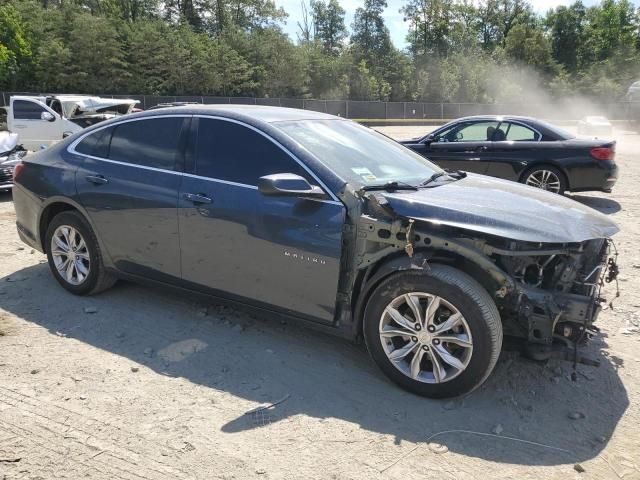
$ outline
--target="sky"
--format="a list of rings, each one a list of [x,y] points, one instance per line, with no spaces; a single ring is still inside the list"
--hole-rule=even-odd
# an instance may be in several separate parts
[[[403,21],[403,16],[398,12],[405,0],[387,0],[388,6],[384,13],[384,17],[386,24],[390,31],[393,43],[399,48],[403,48],[407,45],[405,39],[407,32],[407,25]],[[297,24],[301,19],[301,5],[300,0],[275,0],[277,5],[283,7],[289,16],[284,27],[285,32],[294,40],[297,40],[297,34],[299,31]],[[535,10],[540,13],[544,13],[549,9],[561,5],[569,5],[574,0],[529,0]],[[361,0],[340,0],[340,4],[346,10],[345,21],[349,30],[353,20],[354,11],[364,2]],[[597,0],[583,0],[583,3],[587,6],[597,3]]]

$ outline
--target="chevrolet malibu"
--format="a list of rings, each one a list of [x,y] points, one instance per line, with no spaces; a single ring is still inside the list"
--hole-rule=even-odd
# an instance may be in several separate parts
[[[609,239],[619,229],[603,215],[569,199],[520,184],[462,172],[448,173],[402,145],[346,119],[302,110],[237,105],[233,106],[189,106],[155,110],[100,123],[26,158],[16,167],[14,196],[19,236],[25,243],[46,253],[53,276],[69,292],[79,295],[98,294],[122,278],[176,286],[319,325],[364,342],[382,372],[405,389],[431,398],[465,394],[482,384],[496,365],[504,335],[516,336],[545,351],[556,340],[575,346],[599,314],[601,282],[615,276],[615,264],[608,263]]]

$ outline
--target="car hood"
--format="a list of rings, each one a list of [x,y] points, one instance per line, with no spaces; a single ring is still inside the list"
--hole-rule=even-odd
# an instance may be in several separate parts
[[[100,113],[111,110],[116,111],[120,114],[125,114],[129,113],[139,101],[132,99],[116,99],[96,97],[88,97],[84,98],[63,101],[63,107],[68,114],[69,118],[81,115]]]
[[[517,183],[469,173],[466,178],[441,184],[433,188],[425,188],[415,191],[381,192],[396,214],[438,225],[444,225],[525,242],[564,243],[582,242],[589,239],[609,237],[619,231],[617,225],[598,211],[562,196]]]

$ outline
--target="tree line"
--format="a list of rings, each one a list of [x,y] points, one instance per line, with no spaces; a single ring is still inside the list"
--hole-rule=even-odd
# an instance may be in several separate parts
[[[621,101],[629,85],[640,77],[640,14],[628,0],[603,0],[599,5],[587,7],[580,1],[538,15],[526,0],[406,0],[401,9],[407,28],[407,49],[394,47],[383,16],[387,0],[362,0],[351,25],[345,24],[345,11],[337,0],[301,0],[297,39],[291,40],[281,29],[289,14],[270,0],[0,0],[0,89],[23,91],[165,95],[204,95],[441,102],[499,102],[520,101],[543,92],[551,97],[582,95],[609,101]]]

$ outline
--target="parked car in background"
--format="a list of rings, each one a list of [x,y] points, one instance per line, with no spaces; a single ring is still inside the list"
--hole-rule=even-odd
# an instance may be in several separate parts
[[[615,163],[615,141],[600,139],[581,139],[549,123],[533,118],[514,116],[492,116],[464,117],[451,122],[422,137],[401,141],[402,144],[427,158],[443,168],[483,174],[519,182],[556,193],[587,191],[592,190],[610,192],[617,179],[617,167]]]
[[[5,191],[11,189],[13,186],[13,176],[15,165],[19,163],[26,153],[26,151],[22,146],[18,144],[18,135],[7,131],[0,131],[0,191]]]
[[[7,110],[7,124],[8,130],[19,135],[19,142],[28,150],[36,150],[44,146],[49,146],[65,137],[92,125],[114,117],[129,113],[139,101],[131,99],[118,99],[71,95],[59,95],[55,96],[10,96],[10,104]]]
[[[613,126],[607,118],[602,116],[588,116],[578,121],[577,128],[578,135],[599,136],[609,138],[613,135]]]
[[[635,82],[629,86],[626,96],[626,100],[630,102],[636,102],[640,101],[640,81]]]
[[[446,172],[391,139],[351,121],[313,111],[244,105],[212,106],[163,108],[105,122],[25,158],[16,168],[14,196],[18,232],[23,241],[46,254],[53,276],[68,291],[82,296],[110,288],[119,277],[182,287],[319,325],[353,338],[364,338],[373,359],[391,380],[418,394],[435,397],[457,396],[478,387],[492,371],[501,349],[503,332],[548,349],[556,336],[575,345],[597,317],[602,299],[596,286],[607,270],[608,238],[619,230],[607,216],[572,200],[511,182],[478,175]]]

